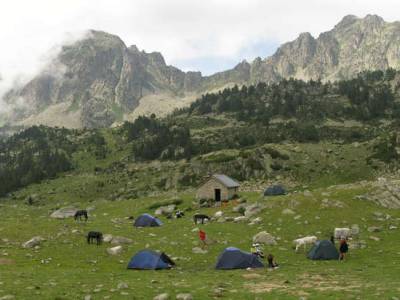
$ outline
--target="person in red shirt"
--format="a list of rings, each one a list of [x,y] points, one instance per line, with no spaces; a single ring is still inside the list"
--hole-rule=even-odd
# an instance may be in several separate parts
[[[206,233],[202,230],[200,228],[199,233],[199,237],[202,244],[202,250],[206,245]]]

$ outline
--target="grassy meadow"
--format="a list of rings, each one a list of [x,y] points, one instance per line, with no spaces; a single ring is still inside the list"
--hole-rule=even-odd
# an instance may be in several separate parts
[[[178,293],[191,293],[194,299],[317,299],[395,299],[400,296],[399,276],[400,272],[400,229],[388,229],[392,226],[400,227],[400,211],[384,209],[372,203],[356,199],[355,196],[368,192],[369,184],[356,184],[316,189],[309,192],[293,191],[285,196],[264,198],[257,193],[240,193],[249,202],[259,202],[267,207],[257,217],[262,217],[261,224],[249,226],[248,222],[238,223],[228,222],[222,223],[214,222],[204,225],[194,225],[191,216],[198,211],[212,216],[219,208],[206,208],[197,210],[193,203],[195,193],[163,194],[153,197],[115,201],[76,199],[74,195],[61,190],[57,193],[51,192],[61,179],[57,179],[44,185],[32,185],[28,189],[31,194],[37,189],[53,201],[44,201],[37,205],[29,206],[23,201],[4,200],[1,205],[0,232],[0,296],[13,295],[17,299],[81,299],[90,294],[92,299],[150,299],[161,293],[168,292],[173,300]],[[302,250],[295,254],[292,241],[299,236],[316,235],[321,239],[329,239],[334,227],[348,227],[353,224],[360,225],[360,235],[357,240],[365,241],[366,249],[350,249],[347,261],[309,261]],[[234,246],[249,252],[253,235],[265,230],[275,236],[278,242],[277,246],[265,246],[264,252],[273,254],[281,267],[273,272],[266,269],[225,271],[213,269],[218,256],[225,247]],[[178,197],[184,201],[179,207],[183,209],[191,209],[182,220],[161,218],[164,223],[162,227],[136,229],[128,218],[146,212],[155,213],[147,208],[156,202],[168,200],[172,197]],[[137,271],[125,269],[129,260],[137,251],[146,248],[163,251],[177,262],[176,268],[162,271]],[[106,251],[110,244],[88,245],[84,237],[89,230],[98,230],[104,233],[133,239],[133,244],[123,245],[122,255],[110,256]],[[88,223],[76,222],[72,219],[58,220],[48,217],[54,208],[77,204],[80,208],[93,207]],[[198,236],[194,229],[201,226],[215,243],[209,245],[207,254],[194,254],[192,248],[198,246]],[[38,234],[46,239],[38,249],[22,249],[21,243]],[[232,211],[234,202],[222,209],[225,216],[239,216]],[[366,229],[370,226],[381,226],[383,231],[371,233]],[[292,215],[281,214],[284,208],[289,208],[296,213]],[[119,283],[126,283],[128,288],[118,289]],[[377,237],[380,241],[371,240],[370,236]],[[62,180],[73,180],[66,177]]]

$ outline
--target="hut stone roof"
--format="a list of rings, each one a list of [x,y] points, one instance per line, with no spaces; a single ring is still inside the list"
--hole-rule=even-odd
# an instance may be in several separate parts
[[[213,174],[215,175],[211,176],[220,182],[228,188],[240,187],[240,184],[231,178],[225,175],[221,174]]]

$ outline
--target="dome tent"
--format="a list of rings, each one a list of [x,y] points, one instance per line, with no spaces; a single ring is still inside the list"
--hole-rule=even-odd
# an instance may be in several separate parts
[[[275,185],[268,187],[264,192],[264,196],[270,196],[285,195],[286,193],[286,191],[284,187],[280,185]]]
[[[264,267],[263,263],[260,261],[256,255],[242,251],[240,249],[233,247],[228,247],[221,253],[217,260],[216,269],[237,269],[256,268],[260,268]]]
[[[329,260],[336,259],[336,261],[339,257],[339,253],[338,251],[332,242],[327,240],[320,240],[322,241],[317,241],[317,242],[310,250],[307,256],[309,259],[316,260]]]
[[[169,269],[176,264],[164,253],[161,253],[150,250],[142,250],[135,254],[131,259],[127,267],[129,269],[152,270]]]
[[[134,225],[136,227],[154,227],[161,226],[162,224],[162,223],[159,219],[152,216],[146,213],[140,216],[135,220]]]

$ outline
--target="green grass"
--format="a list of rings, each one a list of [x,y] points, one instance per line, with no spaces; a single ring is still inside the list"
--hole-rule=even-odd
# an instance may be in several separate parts
[[[270,207],[259,215],[264,219],[261,225],[250,226],[245,223],[211,223],[203,226],[209,237],[218,242],[209,246],[207,254],[192,254],[192,248],[199,244],[190,213],[183,219],[173,220],[163,219],[164,225],[158,228],[134,229],[131,221],[124,218],[146,212],[151,204],[171,199],[171,195],[116,201],[93,200],[87,201],[90,197],[77,198],[67,190],[74,190],[72,177],[68,183],[65,178],[30,187],[21,193],[39,192],[47,201],[40,201],[39,206],[28,206],[21,201],[4,201],[1,207],[0,239],[8,239],[8,243],[0,240],[0,258],[12,259],[11,265],[0,264],[0,297],[9,294],[15,295],[17,299],[81,299],[89,293],[95,299],[150,299],[161,292],[167,292],[174,298],[177,293],[189,292],[197,299],[215,299],[215,289],[222,288],[222,299],[297,299],[301,296],[311,299],[389,299],[400,294],[398,275],[400,271],[400,230],[388,230],[389,225],[400,226],[400,212],[381,208],[371,203],[354,200],[354,196],[367,192],[361,187],[313,190],[313,197],[295,193],[285,196],[265,199],[254,193],[241,194],[250,202],[259,201]],[[359,223],[361,230],[360,239],[367,241],[367,249],[350,250],[348,260],[342,263],[335,261],[314,262],[306,259],[304,253],[294,253],[291,241],[301,235],[315,234],[321,238],[328,238],[333,228],[348,226]],[[271,273],[264,269],[256,270],[216,271],[214,267],[218,254],[227,246],[235,246],[249,251],[252,236],[262,230],[266,230],[279,238],[278,245],[265,247],[265,252],[274,254],[281,267]],[[172,257],[177,258],[177,268],[167,271],[139,271],[125,270],[131,256],[147,246],[151,249],[164,251]],[[85,234],[90,230],[99,230],[103,232],[132,238],[135,243],[125,246],[121,256],[111,257],[106,253],[107,243],[99,246],[85,244]],[[52,220],[48,216],[51,209],[77,202],[81,207],[95,206],[88,223],[76,223],[72,220]],[[38,250],[21,249],[20,244],[36,235],[41,235],[47,239]],[[325,198],[343,202],[343,208],[331,207],[321,208],[321,200]],[[181,208],[192,207],[193,193],[178,194],[183,201]],[[390,214],[392,219],[377,222],[372,213],[377,211]],[[367,226],[382,225],[384,230],[378,233],[368,233]],[[289,206],[295,211],[296,215],[282,215],[282,210]],[[130,287],[125,290],[117,290],[117,284],[125,281]],[[216,207],[200,210],[209,215],[215,213]],[[380,243],[369,239],[370,234],[382,238]],[[224,209],[226,215],[234,215],[231,206]],[[40,262],[51,257],[49,264]],[[57,188],[62,180],[64,187]],[[298,220],[293,218],[297,215],[302,215]],[[71,233],[75,228],[79,233]]]

